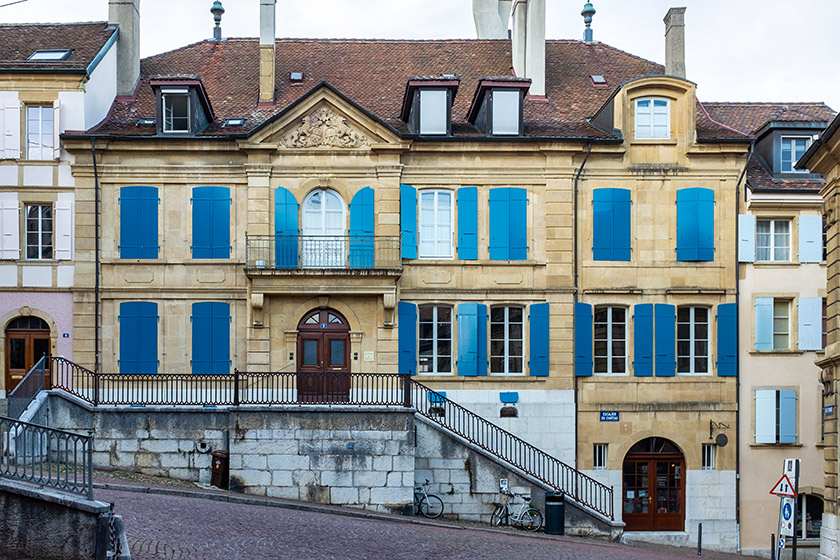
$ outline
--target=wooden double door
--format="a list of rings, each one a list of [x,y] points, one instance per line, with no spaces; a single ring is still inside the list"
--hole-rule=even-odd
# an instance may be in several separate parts
[[[6,362],[5,389],[7,394],[15,388],[42,356],[50,357],[51,340],[49,327],[46,322],[37,317],[30,316],[17,318],[11,322],[5,333],[5,348]],[[49,376],[45,381],[49,384]]]
[[[333,309],[321,309],[309,312],[298,325],[297,360],[297,382],[298,400],[302,402],[345,402],[349,400],[350,382],[350,348],[349,325],[344,317]]]
[[[622,519],[626,525],[625,531],[685,531],[685,462],[683,456],[672,443],[661,438],[648,438],[633,447],[624,460],[623,469],[623,514]]]

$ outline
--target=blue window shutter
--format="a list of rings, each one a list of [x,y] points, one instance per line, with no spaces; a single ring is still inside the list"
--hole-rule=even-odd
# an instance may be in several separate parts
[[[634,359],[633,364],[635,376],[649,377],[653,375],[653,347],[654,343],[653,336],[653,304],[638,304],[634,306],[633,316],[634,322]]]
[[[462,260],[477,260],[477,187],[464,187],[458,189],[457,194],[458,216],[458,258]]]
[[[779,390],[779,443],[791,444],[796,443],[796,390]]]
[[[119,241],[120,258],[127,259],[139,258],[140,236],[140,211],[138,187],[122,187],[120,190],[120,242]]]
[[[631,261],[631,191],[628,189],[613,189],[613,215],[614,223],[612,228],[613,238],[612,244],[613,250],[613,260],[618,261]]]
[[[756,216],[747,214],[738,215],[738,232],[739,236],[738,251],[738,262],[755,262],[755,258],[756,250],[755,246],[756,234]]]
[[[822,249],[822,216],[804,215],[799,217],[799,261],[802,263],[818,263],[822,261],[823,250]]]
[[[527,215],[527,207],[528,203],[527,192],[526,188],[509,188],[509,258],[511,260],[527,260],[528,256]]]
[[[157,329],[158,323],[157,304],[150,302],[125,302],[120,304],[120,357],[119,361],[120,373],[143,373],[152,374],[157,373]]]
[[[701,188],[686,188],[677,191],[677,261],[714,261],[714,193],[711,189]]]
[[[600,261],[608,261],[613,260],[613,230],[614,222],[613,193],[614,189],[605,188],[593,190],[593,260]]]
[[[398,305],[398,373],[415,375],[417,370],[417,305],[407,302],[399,302]]]
[[[288,189],[278,186],[275,190],[275,267],[285,269],[296,269],[298,265],[298,242],[299,238],[298,217],[298,204],[293,194]]]
[[[417,198],[416,189],[410,185],[401,184],[400,189],[401,234],[401,246],[402,258],[407,259],[417,259]]]
[[[575,306],[574,333],[575,359],[575,376],[591,376],[593,373],[593,338],[592,305],[578,302]]]
[[[458,305],[458,313],[457,317],[458,323],[458,359],[457,363],[458,375],[465,376],[474,376],[478,375],[478,352],[479,348],[478,333],[478,303],[462,303]]]
[[[550,321],[550,303],[540,303],[530,305],[529,320],[529,371],[531,376],[549,376],[549,369]]]
[[[675,306],[667,304],[655,304],[654,308],[655,322],[655,375],[658,377],[667,377],[674,376],[676,368],[675,351]]]
[[[489,192],[489,256],[490,260],[508,260],[510,257],[510,226],[509,222],[510,216],[510,188],[492,188]]]
[[[807,351],[812,350],[822,350],[822,298],[816,297],[800,297],[798,301],[798,346],[799,350]]]
[[[755,300],[755,330],[754,334],[755,342],[755,350],[760,351],[768,351],[773,350],[773,298],[757,297]]]
[[[159,204],[158,189],[155,187],[134,187],[139,189],[139,258],[150,259],[154,259],[158,258],[158,210]]]
[[[777,418],[776,390],[755,390],[755,443],[777,443],[777,438],[776,432]]]
[[[213,349],[211,343],[212,321],[212,315],[211,308],[209,303],[194,303],[192,306],[192,358],[191,362],[193,374],[206,374],[211,373],[212,365],[212,357]]]
[[[212,237],[213,225],[212,220],[213,208],[212,187],[195,187],[192,191],[192,258],[212,258]]]
[[[356,269],[373,269],[375,257],[374,252],[374,190],[370,187],[365,187],[357,192],[353,197],[350,204],[350,250],[349,259],[350,267]]]
[[[488,325],[487,306],[484,304],[476,304],[477,312],[477,375],[482,376],[487,376],[488,366],[487,329]]]
[[[211,211],[212,226],[211,235],[211,252],[212,258],[230,258],[231,249],[230,236],[230,224],[231,200],[230,189],[227,187],[210,187],[211,191],[212,204]]]
[[[720,304],[717,309],[717,330],[716,334],[717,342],[717,370],[718,376],[737,376],[737,303]]]
[[[230,359],[230,331],[231,325],[230,304],[221,302],[212,302],[212,321],[211,344],[213,348],[211,367],[211,373],[218,374],[228,374],[230,371],[231,360]]]
[[[139,373],[158,373],[158,335],[157,337],[159,319],[158,312],[158,304],[150,302],[138,302],[139,318],[139,341],[140,346],[139,353]]]

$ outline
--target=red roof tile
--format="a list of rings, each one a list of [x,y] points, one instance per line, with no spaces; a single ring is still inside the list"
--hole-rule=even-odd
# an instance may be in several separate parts
[[[90,23],[46,24],[0,24],[0,72],[34,72],[53,71],[62,72],[73,71],[84,72],[117,29],[104,22]],[[71,53],[64,61],[29,61],[28,58],[37,50],[62,50],[71,49]]]
[[[759,103],[707,102],[703,104],[711,118],[747,134],[753,135],[770,122],[818,122],[829,123],[834,117],[834,111],[823,103],[803,103],[799,102],[791,103]]]

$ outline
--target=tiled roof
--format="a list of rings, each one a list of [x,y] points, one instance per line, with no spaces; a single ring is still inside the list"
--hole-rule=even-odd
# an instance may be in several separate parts
[[[755,192],[773,192],[778,191],[795,192],[818,193],[825,183],[824,179],[819,176],[816,178],[812,175],[807,178],[800,179],[790,178],[774,178],[768,171],[761,162],[752,156],[747,166],[747,182],[751,190]]]
[[[803,103],[799,102],[789,103],[762,103],[707,102],[703,105],[711,118],[747,134],[753,135],[770,122],[821,122],[827,124],[834,118],[834,111],[823,103]]]
[[[0,24],[0,72],[55,71],[61,72],[72,71],[84,72],[117,29],[104,22],[53,24]],[[29,61],[28,58],[37,50],[62,50],[69,49],[73,52],[64,60],[56,61]]]
[[[155,99],[148,81],[152,75],[196,75],[202,80],[218,121],[202,132],[202,136],[226,135],[229,131],[218,124],[226,118],[245,117],[248,125],[238,131],[247,133],[282,111],[318,84],[325,82],[372,114],[400,132],[407,132],[399,117],[406,85],[409,77],[452,74],[460,78],[460,87],[452,108],[453,134],[457,136],[480,135],[466,119],[473,93],[482,76],[512,76],[509,40],[441,40],[419,41],[379,40],[321,40],[281,39],[276,41],[276,106],[272,108],[257,107],[259,92],[258,40],[254,39],[227,39],[222,41],[205,41],[141,60],[142,83],[136,99],[117,102],[112,117],[95,132],[114,135],[153,135],[154,129],[134,126],[138,118],[155,116]],[[526,100],[524,108],[525,135],[608,139],[613,137],[589,124],[586,119],[593,116],[619,85],[628,79],[663,72],[662,66],[600,43],[554,40],[546,45],[547,100]],[[595,86],[590,78],[592,74],[604,75],[609,87]],[[289,72],[302,72],[305,79],[300,83],[290,83]]]

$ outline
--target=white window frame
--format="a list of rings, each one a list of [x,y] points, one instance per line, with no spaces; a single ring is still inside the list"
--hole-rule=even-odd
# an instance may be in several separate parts
[[[54,260],[55,256],[55,213],[53,205],[49,204],[25,204],[24,209],[24,230],[25,240],[24,255],[26,260]],[[32,208],[37,208],[38,212],[35,218],[37,225],[37,231],[31,231],[29,213]],[[50,217],[45,219],[43,215],[43,208],[50,208]],[[30,234],[35,234],[37,237],[37,243],[31,244],[29,238]],[[45,233],[49,234],[50,243],[46,245],[43,241]],[[48,219],[50,227],[48,232],[44,230],[44,224]],[[35,250],[37,256],[30,256],[30,248]],[[47,249],[49,252],[49,256],[43,255]]]
[[[702,444],[702,470],[707,471],[716,470],[716,444]]]
[[[788,219],[764,219],[760,218],[756,220],[756,262],[791,262],[792,231],[792,220]],[[786,246],[777,244],[777,235],[781,235],[785,232],[777,232],[777,224],[786,223],[788,227],[786,234],[787,242],[787,258],[776,258],[776,253],[777,249],[784,249]],[[759,230],[761,223],[769,223],[770,227],[770,232],[760,232]],[[762,235],[769,235],[769,245],[764,245],[760,244],[760,239]],[[760,258],[760,249],[767,249],[769,252],[769,259]]]
[[[340,194],[330,189],[315,189],[306,196],[301,205],[301,258],[302,266],[306,268],[344,268],[346,256],[345,240],[346,226],[346,205]],[[320,207],[312,207],[315,199],[319,200]]]
[[[449,113],[449,93],[447,89],[443,88],[421,88],[419,94],[419,114],[418,125],[419,133],[423,135],[447,135],[449,131],[448,121]]]
[[[671,138],[671,131],[670,114],[671,102],[669,99],[660,97],[645,97],[634,100],[634,135],[636,140],[662,140]],[[664,123],[657,123],[657,116],[664,117]],[[661,110],[657,110],[657,106],[661,107],[664,101],[664,108]],[[642,106],[645,103],[650,103],[647,107]]]
[[[780,141],[779,164],[780,173],[808,173],[807,169],[800,170],[795,168],[796,163],[810,146],[812,142],[812,136],[782,136]],[[791,160],[789,169],[785,169],[784,165],[785,165],[782,154],[783,153],[786,141],[787,142],[791,143]],[[796,157],[796,153],[794,149],[794,144],[796,140],[805,140],[805,147],[799,157]]]
[[[26,155],[28,160],[51,160],[55,158],[55,153],[53,144],[54,138],[55,115],[53,106],[28,105],[26,108]],[[46,123],[45,116],[49,116],[49,126],[48,131],[45,127]]]
[[[167,88],[161,90],[162,131],[165,133],[187,133],[191,131],[192,124],[191,107],[191,101],[189,93],[189,88]],[[173,116],[168,106],[168,102],[170,98],[174,99],[178,98],[182,98],[186,100],[186,128],[174,128],[173,123],[173,119],[182,119],[185,117],[179,116]]]
[[[774,351],[791,350],[791,300],[782,298],[773,298],[773,325],[772,342]],[[786,346],[777,345],[776,340],[777,336],[785,336],[787,340]],[[778,328],[783,325],[786,329]]]
[[[599,305],[593,308],[593,372],[597,375],[628,375],[627,359],[628,341],[627,337],[628,331],[628,308],[622,306],[604,305]],[[616,324],[614,317],[614,311],[622,310],[624,314],[623,327],[624,325],[624,339],[616,339],[613,335],[613,328]],[[597,339],[596,336],[597,327],[600,323],[606,325],[606,339]],[[623,343],[624,351],[623,356],[619,355],[618,356],[613,353],[613,345],[617,342]],[[613,360],[616,358],[623,358],[623,371],[613,371]],[[606,341],[606,355],[597,353],[597,341]],[[607,319],[606,323],[597,321],[597,317],[599,310],[607,310]],[[599,359],[606,359],[606,371],[598,371],[598,363]]]
[[[454,230],[455,200],[454,191],[446,190],[425,189],[418,192],[418,259],[454,259]],[[448,225],[440,222],[440,200],[442,195],[446,195],[449,200]],[[432,214],[432,221],[431,225],[425,224],[424,209],[428,210],[426,203],[429,194],[433,195],[431,208]],[[433,248],[432,252],[427,251],[429,243]],[[431,230],[431,239],[428,239],[430,228]],[[441,232],[442,227],[446,230]]]
[[[595,443],[593,446],[593,470],[607,470],[608,452],[608,444],[604,443]]]
[[[493,306],[490,311],[491,318],[490,323],[490,346],[489,350],[490,360],[490,373],[493,375],[524,375],[524,348],[525,344],[524,335],[524,325],[525,309],[520,306]],[[502,325],[504,330],[503,338],[493,339],[493,325]],[[494,310],[500,310],[504,310],[504,319],[500,322],[494,322],[492,318]],[[510,309],[516,309],[520,311],[521,320],[517,322],[510,320]],[[511,337],[510,333],[512,325],[519,325],[521,335],[519,339]],[[493,354],[493,342],[503,342],[503,354]],[[502,358],[503,367],[501,371],[493,371],[494,359]],[[519,359],[520,367],[520,371],[511,371],[510,363],[512,359]],[[511,352],[512,343],[520,343],[520,352],[517,356]]]
[[[708,307],[698,306],[680,306],[677,310],[677,373],[680,375],[710,375],[710,348],[711,344],[710,335],[710,319],[711,311]],[[704,310],[706,313],[706,339],[696,337],[697,327],[703,323],[698,322],[697,317],[697,310]],[[680,354],[680,341],[687,341],[689,345],[689,354]],[[689,334],[688,338],[680,338],[680,325],[688,325],[689,330]],[[688,371],[680,370],[680,358],[686,358],[690,361]],[[688,310],[689,314],[689,322],[680,321],[680,310]],[[697,353],[697,343],[706,342],[706,351],[704,355]],[[699,359],[705,359],[705,371],[697,371],[696,362]]]
[[[454,321],[453,323],[454,308],[449,305],[430,304],[418,306],[418,373],[434,375],[451,375],[453,372],[454,343],[453,336]],[[445,358],[447,355],[438,353],[438,343],[442,340],[449,340],[450,353],[448,356],[449,360],[449,371],[438,371],[438,365],[440,358]],[[428,323],[422,320],[422,310],[430,308],[433,310],[432,322],[432,339],[420,338],[422,331],[422,325]],[[428,356],[421,355],[420,342],[424,340],[431,340],[432,344],[432,353]],[[439,311],[442,307],[449,310],[449,321],[445,323],[439,320]],[[440,326],[447,323],[449,326],[449,339],[439,337],[440,330]],[[431,369],[424,370],[425,365],[423,363],[423,358],[431,358]]]

